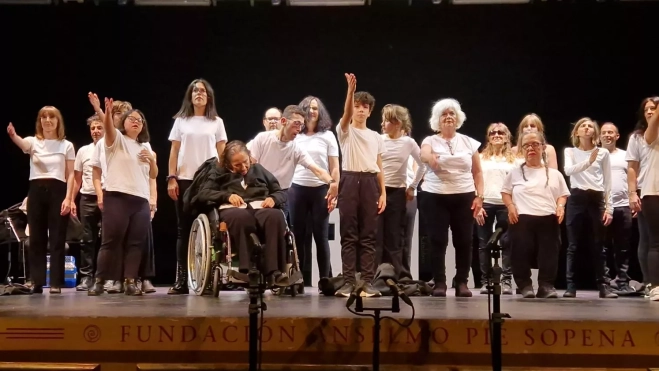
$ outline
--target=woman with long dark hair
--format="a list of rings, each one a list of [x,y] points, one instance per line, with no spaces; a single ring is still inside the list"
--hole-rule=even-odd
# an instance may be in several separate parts
[[[645,278],[649,298],[654,301],[659,301],[659,112],[656,110],[648,121],[648,126],[644,134],[645,143],[649,146],[649,150],[647,168],[641,194],[642,206],[642,210],[645,216],[648,229],[649,245],[647,257],[647,278]]]
[[[169,160],[169,174],[167,178],[168,194],[175,202],[178,234],[176,247],[177,267],[176,282],[167,294],[185,294],[189,293],[186,267],[189,235],[193,217],[183,213],[183,196],[192,182],[196,170],[208,159],[219,156],[224,150],[227,138],[223,120],[217,114],[214,91],[210,84],[204,79],[196,79],[190,83],[185,93],[182,105],[178,113],[174,116],[175,121],[169,137],[171,148]]]
[[[316,245],[316,249],[319,278],[331,277],[330,251],[328,239],[329,215],[333,209],[332,205],[328,208],[326,197],[330,185],[323,182],[310,170],[297,164],[291,186],[288,191],[288,200],[292,227],[295,237],[301,269],[306,287],[311,285],[312,259],[312,251],[311,240],[305,237],[312,235]],[[318,166],[329,173],[335,181],[339,182],[340,173],[339,162],[339,149],[337,139],[331,131],[332,122],[329,113],[320,99],[313,96],[307,96],[300,102],[299,106],[307,116],[305,125],[295,139],[295,143],[298,147],[307,152]]]
[[[72,143],[65,139],[64,121],[59,110],[51,106],[45,106],[39,111],[36,121],[35,136],[23,138],[17,135],[12,123],[8,125],[7,132],[11,140],[25,153],[30,155],[30,180],[27,205],[28,224],[30,231],[28,252],[31,277],[33,282],[32,293],[41,294],[46,283],[46,269],[48,246],[50,250],[50,294],[60,294],[64,283],[66,233],[71,209],[74,178],[75,151]]]
[[[647,176],[650,147],[645,143],[644,134],[648,127],[648,122],[655,112],[659,101],[659,97],[649,97],[644,99],[641,103],[638,114],[638,120],[634,131],[630,137],[628,142],[625,160],[628,162],[628,169],[627,178],[630,210],[637,215],[637,224],[639,232],[639,238],[637,254],[640,267],[643,277],[643,283],[649,283],[648,268],[649,234],[648,224],[646,216],[642,210],[641,195],[644,183]],[[646,292],[649,292],[646,287]]]
[[[482,212],[476,217],[477,225],[477,232],[479,243],[479,259],[482,285],[481,294],[488,294],[487,282],[490,276],[491,256],[487,244],[493,233],[493,228],[496,219],[496,227],[506,228],[508,224],[508,213],[503,201],[501,191],[506,177],[515,166],[515,156],[511,147],[511,134],[507,126],[502,123],[493,123],[488,126],[486,135],[487,145],[480,154],[484,183],[484,198]],[[512,284],[511,251],[506,231],[501,238],[501,253],[503,273],[501,281],[502,294],[512,295]]]
[[[119,126],[115,128],[112,115],[106,113],[104,123],[105,134],[103,139],[107,168],[104,196],[104,206],[102,222],[102,242],[98,257],[95,284],[88,292],[89,297],[103,294],[105,279],[120,280],[124,279],[124,290],[126,295],[135,296],[142,295],[142,291],[136,285],[143,253],[147,240],[151,214],[149,205],[150,195],[150,186],[149,179],[156,179],[158,169],[154,155],[144,144],[149,141],[149,134],[146,120],[141,111],[134,109],[123,114]],[[112,112],[112,99],[105,98],[106,112]]]
[[[469,272],[471,268],[472,256],[473,220],[481,211],[483,200],[483,179],[478,150],[481,143],[457,131],[467,118],[458,102],[453,99],[442,99],[433,106],[430,126],[437,134],[425,138],[421,146],[421,159],[430,169],[424,176],[423,190],[425,194],[421,208],[425,208],[427,232],[430,238],[431,250],[431,260],[434,272],[434,283],[433,296],[445,297],[447,288],[446,279],[446,264],[445,260],[449,228],[451,229],[455,251],[456,275],[454,279],[455,285],[455,295],[459,297],[471,297],[472,293],[468,287]]]
[[[564,174],[570,177],[570,191],[571,195],[567,202],[566,213],[566,224],[568,237],[567,262],[566,270],[567,290],[562,297],[576,297],[576,286],[574,280],[576,257],[576,250],[582,240],[583,229],[586,225],[590,225],[590,233],[587,244],[591,249],[591,258],[595,265],[597,284],[600,298],[618,298],[617,294],[611,291],[605,280],[604,243],[606,232],[605,227],[611,223],[613,215],[613,206],[611,198],[611,172],[610,153],[606,149],[598,147],[600,139],[600,130],[598,124],[586,116],[575,123],[571,135],[573,147],[564,149]]]

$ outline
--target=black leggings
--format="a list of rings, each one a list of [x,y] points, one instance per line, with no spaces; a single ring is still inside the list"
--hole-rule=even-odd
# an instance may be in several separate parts
[[[30,269],[30,273],[34,286],[44,286],[46,282],[46,272],[47,254],[50,253],[50,286],[60,288],[64,286],[65,254],[66,233],[69,219],[69,215],[64,216],[60,215],[62,203],[66,196],[67,184],[57,179],[37,179],[30,182],[27,205],[27,215],[29,230],[29,244],[28,253]]]
[[[178,198],[175,202],[175,208],[177,220],[177,235],[176,252],[177,262],[179,266],[183,267],[187,266],[188,247],[190,231],[195,218],[183,212],[183,196],[192,183],[192,180],[178,180],[179,192]]]
[[[655,285],[659,285],[659,196],[648,195],[643,197],[642,202],[642,208],[648,228],[649,245],[647,257],[647,278],[644,276],[645,283]]]
[[[148,200],[144,198],[119,192],[106,192],[104,194],[104,207],[102,223],[102,244],[98,254],[97,271],[96,278],[103,280],[121,280],[125,278],[138,279],[138,273],[148,235],[150,220],[150,213]]]
[[[419,205],[424,209],[425,219],[425,228],[430,240],[430,247],[431,261],[435,283],[446,283],[446,263],[445,259],[448,242],[448,229],[451,228],[455,253],[456,274],[455,283],[468,283],[469,273],[471,268],[473,229],[474,221],[471,206],[476,194],[472,192],[457,194],[439,194],[427,192],[424,195],[424,202]]]
[[[305,284],[311,284],[312,270],[312,243],[306,237],[312,233],[316,246],[317,254],[318,272],[320,278],[331,277],[330,252],[328,240],[329,218],[326,196],[329,186],[325,185],[314,187],[302,186],[297,184],[293,184],[288,190],[288,205],[292,227],[296,242],[301,269]]]

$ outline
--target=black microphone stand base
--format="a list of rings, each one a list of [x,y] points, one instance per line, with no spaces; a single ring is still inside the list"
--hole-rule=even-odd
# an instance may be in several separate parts
[[[501,282],[502,268],[497,264],[500,257],[500,248],[495,244],[490,247],[490,253],[494,263],[490,271],[491,275],[490,283],[487,287],[489,292],[493,297],[493,309],[491,315],[490,325],[491,331],[491,340],[492,366],[493,371],[502,371],[502,350],[501,333],[502,325],[505,321],[505,318],[512,318],[508,313],[501,313],[501,304],[500,300],[502,291],[501,286]]]
[[[247,290],[249,297],[249,310],[248,308],[249,317],[249,371],[256,371],[260,369],[259,354],[259,313],[268,309],[262,298],[266,288],[263,282],[261,271],[259,270],[262,246],[255,240],[252,248],[251,263],[251,267],[248,273],[249,283]]]
[[[373,308],[363,307],[363,301],[361,296],[356,298],[355,312],[361,313],[365,310],[373,311],[374,313],[373,345],[372,354],[372,371],[379,371],[380,359],[380,344],[381,322],[381,311],[391,311],[392,313],[396,313],[400,312],[399,297],[395,294],[392,299],[392,304],[391,308]]]

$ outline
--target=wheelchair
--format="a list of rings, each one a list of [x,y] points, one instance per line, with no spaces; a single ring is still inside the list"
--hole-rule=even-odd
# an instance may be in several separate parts
[[[249,284],[247,274],[239,272],[238,267],[237,251],[232,251],[231,242],[226,223],[220,221],[218,208],[206,214],[199,214],[192,224],[188,246],[188,260],[187,265],[189,290],[199,296],[210,295],[217,298],[223,289],[230,290],[237,288],[246,288]],[[271,286],[267,287],[273,294],[278,295],[289,294],[293,297],[304,292],[304,283],[300,268],[295,239],[287,220],[285,235],[287,250],[287,260],[286,269],[291,285],[287,287]]]

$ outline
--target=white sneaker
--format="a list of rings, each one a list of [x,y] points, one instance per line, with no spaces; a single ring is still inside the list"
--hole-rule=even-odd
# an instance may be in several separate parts
[[[659,286],[655,287],[650,291],[649,296],[650,300],[655,301],[659,301]]]

